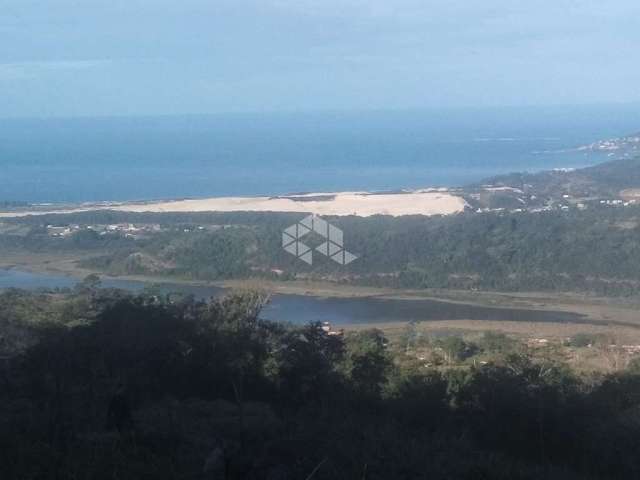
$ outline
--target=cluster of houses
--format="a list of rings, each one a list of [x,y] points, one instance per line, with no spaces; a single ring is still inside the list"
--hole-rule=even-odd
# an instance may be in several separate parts
[[[134,225],[134,224],[127,223],[125,224],[93,225],[83,226],[76,224],[63,226],[47,225],[47,235],[54,237],[68,237],[81,230],[85,229],[94,231],[101,235],[105,235],[109,233],[120,233],[129,238],[134,238],[138,235],[146,233],[155,233],[161,231],[161,226],[157,224]]]
[[[577,150],[583,150],[606,151],[612,152],[620,150],[636,150],[640,144],[640,135],[636,134],[631,136],[600,141],[580,148]]]
[[[613,199],[615,200],[600,200],[600,204],[604,205],[615,206],[627,206],[634,205],[636,204],[636,200],[634,199],[626,201],[618,199]]]
[[[66,237],[71,235],[75,232],[81,229],[79,225],[61,226],[47,225],[46,229],[49,236],[56,237]]]
[[[120,233],[127,237],[134,238],[137,236],[145,234],[156,233],[163,231],[163,227],[159,224],[141,224],[122,223],[118,224],[96,225],[82,225],[74,224],[61,226],[59,225],[46,225],[48,235],[55,237],[67,237],[80,230],[91,230],[101,235],[105,235],[109,233]],[[180,230],[186,233],[194,231],[214,230],[226,227],[217,225],[215,226],[205,226],[181,227]]]
[[[569,203],[563,203],[548,204],[543,206],[530,208],[518,208],[514,209],[498,208],[480,208],[476,209],[476,213],[503,212],[515,213],[526,212],[537,213],[544,212],[557,211],[555,210],[567,211],[572,208],[576,208],[579,210],[584,210],[588,209],[588,203],[584,202],[573,202]],[[603,199],[598,201],[601,206],[622,207],[626,207],[638,204],[638,201],[634,199],[629,200],[615,199]],[[568,202],[570,202],[571,197],[568,195],[563,195],[563,199]]]

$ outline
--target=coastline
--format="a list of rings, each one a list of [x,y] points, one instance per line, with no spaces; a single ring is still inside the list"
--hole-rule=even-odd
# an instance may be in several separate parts
[[[143,213],[240,212],[278,212],[311,213],[319,215],[338,216],[353,215],[363,217],[378,215],[400,216],[407,215],[447,215],[463,212],[468,205],[462,196],[450,190],[444,189],[421,189],[417,190],[396,192],[351,192],[313,193],[268,197],[218,197],[160,201],[82,204],[77,206],[70,205],[60,208],[52,205],[47,209],[30,209],[0,212],[0,218],[8,218],[35,215],[75,213],[103,210]]]

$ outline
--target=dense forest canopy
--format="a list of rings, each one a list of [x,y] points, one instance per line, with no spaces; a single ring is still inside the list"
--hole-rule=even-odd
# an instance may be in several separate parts
[[[11,290],[0,295],[2,338],[0,406],[0,462],[4,479],[56,478],[349,479],[427,478],[436,479],[534,479],[635,478],[640,470],[638,409],[640,405],[640,370],[635,362],[626,370],[606,375],[577,375],[561,362],[533,354],[515,340],[500,333],[487,333],[474,344],[455,336],[434,340],[440,360],[429,366],[408,354],[419,339],[409,327],[405,336],[393,344],[378,330],[361,330],[335,336],[318,324],[294,326],[259,320],[258,313],[267,297],[256,291],[241,292],[204,303],[185,296],[159,296],[150,291],[137,296],[99,288],[95,278],[89,278],[73,291],[29,293]],[[486,360],[478,364],[474,359],[481,353]]]
[[[344,231],[346,248],[359,256],[358,260],[346,266],[319,257],[311,267],[283,251],[281,243],[282,230],[302,217],[294,214],[259,213],[197,214],[130,214],[111,212],[95,212],[70,215],[17,219],[11,224],[15,230],[0,235],[0,243],[4,249],[32,252],[82,252],[81,266],[109,274],[157,274],[190,279],[215,280],[256,276],[281,279],[314,278],[358,284],[412,288],[453,288],[516,291],[539,290],[584,291],[610,295],[635,295],[640,281],[640,205],[618,208],[603,206],[584,210],[541,212],[468,214],[440,217],[336,217],[327,219]],[[64,239],[48,235],[46,225],[100,225],[121,223],[139,225],[160,225],[159,230],[134,237],[116,232],[101,235],[83,227]]]

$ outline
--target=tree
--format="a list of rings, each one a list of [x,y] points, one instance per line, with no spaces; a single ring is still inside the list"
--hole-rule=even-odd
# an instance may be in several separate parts
[[[350,334],[347,338],[346,370],[348,378],[350,379],[355,390],[366,396],[375,398],[380,396],[382,387],[386,382],[388,373],[392,364],[388,352],[386,351],[387,341],[382,331],[375,329]]]
[[[488,352],[501,353],[505,353],[509,352],[514,348],[515,342],[505,334],[501,332],[492,331],[488,331],[483,334],[481,341],[479,342],[482,349]]]
[[[276,368],[274,375],[278,384],[283,403],[298,405],[321,401],[325,402],[328,396],[332,395],[331,387],[337,384],[338,380],[336,370],[344,355],[344,345],[341,337],[327,334],[323,329],[321,323],[317,322],[300,328],[294,328],[290,330],[280,339],[276,348],[275,358]]]
[[[439,342],[445,356],[445,361],[450,364],[463,360],[467,349],[467,344],[461,337],[457,336],[448,336]]]

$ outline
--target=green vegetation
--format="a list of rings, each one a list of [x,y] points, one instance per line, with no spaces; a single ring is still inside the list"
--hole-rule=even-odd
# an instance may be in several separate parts
[[[626,372],[581,378],[560,361],[534,355],[516,339],[490,332],[474,341],[456,336],[431,339],[419,336],[411,325],[396,345],[377,330],[362,330],[334,336],[316,324],[297,326],[261,321],[258,314],[266,298],[261,292],[240,292],[206,304],[187,297],[158,295],[151,290],[137,296],[101,289],[93,276],[71,291],[28,293],[13,290],[0,294],[0,332],[2,344],[0,379],[0,465],[4,478],[29,479],[79,478],[326,479],[428,478],[433,479],[592,479],[635,478],[640,468],[640,427],[635,416],[640,404],[640,375],[635,361]],[[414,353],[427,347],[443,355],[441,365],[426,366]]]
[[[601,335],[597,335],[585,333],[578,333],[569,338],[569,345],[575,347],[587,347],[606,343],[606,338]]]
[[[76,233],[66,238],[51,237],[42,230],[53,219],[36,217],[12,221],[18,224],[31,226],[27,235],[0,234],[0,241],[6,248],[42,252],[77,252],[86,258],[81,265],[87,268],[111,274],[148,274],[207,280],[215,280],[255,276],[280,279],[311,278],[357,284],[406,288],[443,288],[515,291],[570,291],[593,292],[606,295],[636,295],[640,281],[640,245],[637,240],[640,229],[640,207],[631,206],[624,208],[593,208],[583,211],[558,212],[465,214],[449,217],[413,217],[331,218],[331,222],[344,230],[347,248],[361,257],[346,268],[320,257],[311,268],[281,249],[281,231],[301,215],[267,214],[142,214],[90,213],[55,217],[57,222],[90,224],[94,221],[138,222],[138,226],[160,223],[162,230],[133,238],[117,233]]]
[[[511,353],[515,347],[513,339],[512,339],[502,332],[489,331],[485,333],[480,341],[480,345],[482,349],[488,352],[500,354]]]
[[[470,187],[476,189],[485,184],[515,188],[520,192],[501,192],[502,199],[509,198],[513,200],[516,196],[524,199],[528,205],[543,205],[550,200],[559,199],[564,195],[569,195],[574,198],[592,199],[597,198],[618,198],[621,190],[640,188],[640,158],[636,157],[615,160],[589,167],[573,170],[557,170],[534,173],[514,173],[483,180],[480,184]],[[510,201],[510,205],[517,205],[517,202]],[[531,199],[532,194],[535,198]]]
[[[578,170],[509,175],[490,180],[499,189],[484,191],[474,202],[504,203],[510,210],[463,214],[439,217],[408,216],[395,218],[386,216],[326,218],[345,232],[346,248],[359,256],[358,260],[345,267],[320,256],[311,267],[285,252],[281,245],[281,230],[301,219],[303,215],[288,213],[133,213],[98,211],[59,215],[44,215],[7,219],[0,226],[0,248],[11,251],[77,254],[82,257],[80,267],[116,275],[154,275],[203,280],[218,280],[257,277],[286,280],[299,278],[325,280],[353,284],[406,288],[445,288],[469,290],[594,292],[603,295],[636,296],[640,285],[640,205],[620,200],[619,191],[640,186],[640,159],[626,159]],[[555,207],[547,212],[529,208],[531,203]],[[319,244],[321,239],[308,238],[311,247]],[[469,193],[482,187],[469,187]]]

